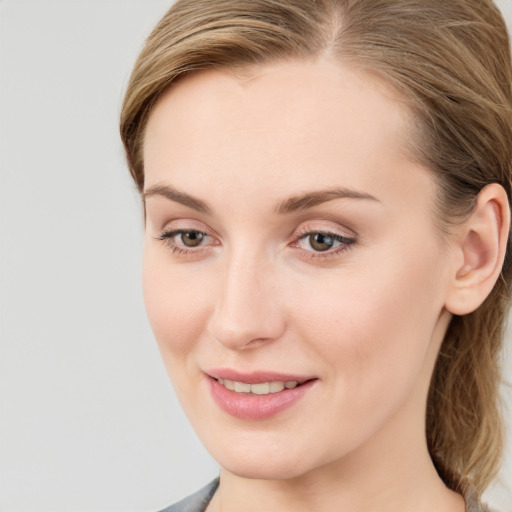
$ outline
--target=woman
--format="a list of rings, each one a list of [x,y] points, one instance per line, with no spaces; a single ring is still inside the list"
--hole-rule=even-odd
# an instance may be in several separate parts
[[[220,479],[169,510],[218,512],[264,510],[485,512],[480,496],[497,471],[502,449],[502,428],[498,401],[499,362],[511,275],[509,242],[512,146],[512,83],[508,38],[503,20],[491,0],[179,0],[153,30],[135,66],[122,108],[121,131],[132,175],[142,195],[145,210],[144,291],[148,315],[171,380],[196,433],[221,467]]]

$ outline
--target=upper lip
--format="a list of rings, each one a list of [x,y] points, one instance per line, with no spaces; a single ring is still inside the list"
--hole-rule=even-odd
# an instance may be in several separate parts
[[[259,370],[248,372],[242,372],[237,370],[226,368],[213,368],[204,372],[212,378],[228,380],[250,384],[255,384],[267,382],[273,382],[280,381],[285,382],[296,381],[300,383],[317,378],[317,377],[306,375],[284,373],[271,371]]]

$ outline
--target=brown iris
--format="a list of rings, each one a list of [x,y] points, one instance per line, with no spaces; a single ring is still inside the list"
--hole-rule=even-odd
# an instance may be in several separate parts
[[[333,237],[326,234],[318,233],[309,235],[309,242],[312,248],[318,251],[325,251],[331,249],[334,244],[334,240]]]
[[[184,245],[188,247],[195,247],[200,245],[204,238],[204,233],[197,231],[187,231],[181,233],[181,240]]]

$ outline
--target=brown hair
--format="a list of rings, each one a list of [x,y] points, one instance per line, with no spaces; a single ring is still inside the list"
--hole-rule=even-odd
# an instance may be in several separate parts
[[[121,116],[121,132],[130,171],[140,191],[144,187],[143,138],[148,117],[163,92],[180,77],[198,70],[262,65],[276,60],[318,57],[327,53],[377,73],[397,89],[415,115],[416,131],[413,137],[415,157],[430,168],[438,184],[437,206],[443,230],[449,232],[450,225],[471,212],[479,191],[489,183],[500,183],[511,199],[512,131],[512,74],[508,36],[502,16],[490,0],[178,0],[151,33],[136,63],[127,89]],[[500,359],[512,272],[509,242],[501,276],[488,298],[473,314],[453,317],[442,346],[434,371],[428,396],[426,431],[430,454],[442,478],[454,489],[467,479],[472,480],[478,494],[484,490],[498,471],[503,445],[499,392],[501,378]]]

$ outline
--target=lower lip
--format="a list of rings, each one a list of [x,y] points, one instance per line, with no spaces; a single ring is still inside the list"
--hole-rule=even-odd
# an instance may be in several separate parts
[[[245,420],[262,420],[270,418],[282,412],[297,403],[314,385],[317,380],[312,380],[292,389],[288,389],[275,393],[271,393],[264,395],[259,395],[247,393],[239,393],[229,390],[219,383],[216,379],[209,377],[210,384],[210,388],[213,398],[219,407],[225,412],[234,417]]]

